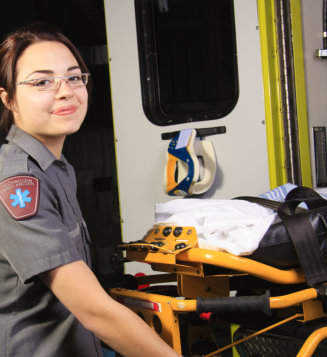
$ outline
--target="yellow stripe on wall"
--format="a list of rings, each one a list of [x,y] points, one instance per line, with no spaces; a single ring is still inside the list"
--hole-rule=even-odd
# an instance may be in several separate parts
[[[267,139],[270,183],[271,188],[281,185],[287,182],[287,173],[285,165],[285,160],[284,133],[283,124],[281,90],[281,77],[278,52],[278,41],[275,20],[275,1],[271,0],[257,0],[260,34],[262,62],[263,79],[265,103]],[[294,64],[295,84],[299,142],[300,159],[302,179],[302,185],[312,187],[311,167],[306,100],[305,81],[303,54],[302,36],[301,13],[300,0],[290,0],[291,9],[292,31]]]
[[[277,43],[277,37],[275,23],[275,14],[274,1],[268,0],[258,0],[258,11],[261,49],[264,92],[265,101],[266,123],[268,154],[269,170],[270,184],[271,188],[281,185],[287,181],[287,175],[285,165],[285,151],[283,139],[283,127],[282,106],[280,86],[280,71]]]

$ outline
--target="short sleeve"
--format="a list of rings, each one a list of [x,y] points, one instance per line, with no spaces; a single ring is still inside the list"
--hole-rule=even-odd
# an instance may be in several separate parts
[[[40,179],[40,191],[38,209],[37,213],[33,216],[22,220],[16,220],[12,218],[4,206],[0,203],[0,224],[1,228],[0,241],[0,252],[7,260],[22,282],[26,283],[38,274],[75,261],[82,259],[75,245],[74,240],[80,233],[77,219],[74,232],[70,232],[68,227],[64,224],[60,212],[60,203],[53,187],[47,181]]]

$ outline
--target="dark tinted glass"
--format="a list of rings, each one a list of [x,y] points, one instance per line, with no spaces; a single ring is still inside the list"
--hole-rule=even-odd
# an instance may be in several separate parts
[[[165,125],[220,118],[227,115],[236,105],[238,96],[237,53],[236,49],[233,0],[135,0],[142,91],[144,111],[151,122],[158,125]]]

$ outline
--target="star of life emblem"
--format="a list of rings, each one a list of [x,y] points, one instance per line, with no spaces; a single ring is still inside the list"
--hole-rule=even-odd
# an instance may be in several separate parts
[[[0,183],[0,200],[1,202],[9,213],[15,220],[19,220],[27,218],[33,216],[37,213],[38,209],[39,199],[39,181],[37,178],[30,176],[14,176],[5,180]]]

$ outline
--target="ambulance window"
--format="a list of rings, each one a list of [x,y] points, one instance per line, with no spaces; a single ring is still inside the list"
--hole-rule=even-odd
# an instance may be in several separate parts
[[[135,7],[143,107],[146,115],[151,122],[157,125],[168,125],[222,118],[232,111],[238,101],[238,79],[233,0],[135,0]]]

